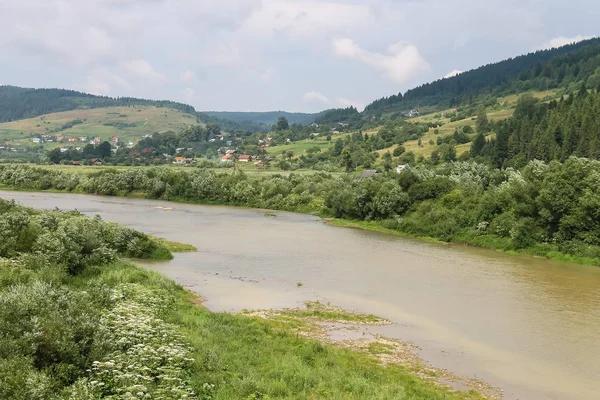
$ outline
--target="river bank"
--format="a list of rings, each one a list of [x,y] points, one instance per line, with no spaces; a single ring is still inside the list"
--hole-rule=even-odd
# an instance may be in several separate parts
[[[444,241],[434,237],[417,235],[385,227],[380,221],[363,221],[340,218],[333,218],[329,215],[316,210],[299,210],[294,212],[319,216],[327,225],[338,227],[357,229],[388,234],[404,238],[419,240],[432,243],[463,245],[492,250],[513,255],[522,255],[575,264],[593,266],[600,266],[600,258],[583,257],[566,254],[556,250],[548,251],[537,247],[506,250],[511,247],[509,241],[496,237],[472,235],[461,235],[450,241]],[[12,187],[0,184],[0,190],[10,191],[75,194],[106,197],[115,197],[139,199],[148,199],[148,194],[144,192],[131,192],[114,195],[103,195],[86,193],[82,191],[72,191],[52,189],[42,190],[30,189],[30,190]],[[189,204],[237,207],[242,209],[251,207],[246,207],[207,201],[196,201],[180,198],[175,198],[161,201]],[[273,217],[277,211],[291,212],[287,210],[257,208]]]
[[[434,365],[460,376],[482,379],[504,389],[505,399],[541,398],[585,400],[597,392],[600,373],[595,356],[600,349],[594,339],[600,320],[600,269],[523,256],[514,256],[466,246],[456,246],[413,240],[369,231],[329,227],[317,216],[282,212],[267,217],[262,210],[174,203],[166,205],[163,201],[46,193],[2,192],[0,196],[37,208],[77,209],[89,216],[100,215],[104,218],[171,241],[188,243],[198,248],[199,252],[179,253],[174,260],[166,263],[148,263],[147,267],[172,279],[184,287],[206,297],[205,307],[214,312],[240,312],[247,310],[299,308],[307,301],[322,301],[364,314],[373,314],[394,322],[390,325],[368,327],[369,333],[414,344],[420,357],[429,365]]]
[[[155,239],[126,227],[71,211],[39,211],[2,200],[0,206],[2,245],[0,249],[0,392],[1,399],[27,400],[34,398],[63,400],[109,398],[124,400],[143,398],[239,399],[243,400],[327,398],[336,399],[483,399],[476,391],[462,392],[452,390],[399,365],[384,366],[366,352],[323,343],[299,334],[282,319],[264,319],[254,316],[212,312],[200,305],[197,295],[185,290],[166,277],[133,264],[123,258],[172,260],[171,250],[194,251],[194,246],[163,239]],[[298,311],[295,326],[310,326],[309,320],[316,317],[321,321],[346,319],[356,324],[383,322],[376,317],[349,313],[337,308],[313,305],[308,312]]]

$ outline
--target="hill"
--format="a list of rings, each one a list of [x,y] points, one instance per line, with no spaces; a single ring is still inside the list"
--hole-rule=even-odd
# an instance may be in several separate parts
[[[51,113],[89,108],[98,108],[124,106],[149,106],[163,108],[170,108],[194,115],[196,111],[192,106],[176,102],[161,100],[160,101],[125,97],[115,98],[100,96],[64,89],[39,89],[23,88],[12,86],[0,86],[0,122],[6,122],[29,118]]]
[[[256,132],[267,129],[262,124],[246,121],[237,121],[217,116],[213,116],[197,112],[191,105],[165,100],[154,100],[125,97],[116,98],[94,95],[66,89],[40,89],[24,88],[13,86],[0,86],[0,123],[8,122],[37,117],[48,114],[69,111],[95,109],[113,107],[149,107],[176,110],[189,115],[201,122],[207,124],[211,123],[219,125],[223,129],[227,131]],[[82,115],[74,117],[80,119],[87,117]]]
[[[486,65],[450,78],[441,79],[398,94],[376,100],[366,107],[364,113],[370,115],[385,112],[402,111],[420,107],[446,108],[475,103],[490,105],[495,102],[495,98],[517,93],[555,89],[563,89],[576,92],[583,84],[586,88],[596,90],[600,85],[600,37],[548,50],[538,51],[499,62]]]
[[[53,137],[59,136],[98,137],[107,140],[114,136],[118,136],[120,140],[126,143],[130,141],[136,142],[146,135],[170,131],[177,132],[199,123],[196,116],[176,109],[151,106],[121,106],[72,110],[42,115],[37,117],[24,119],[0,124],[0,142],[5,142],[17,146],[32,146],[34,137],[42,135]],[[55,140],[42,143],[47,147],[53,147],[58,144]]]
[[[216,111],[204,111],[203,114],[228,120],[240,122],[248,122],[265,125],[270,127],[276,123],[278,118],[282,116],[286,118],[291,125],[295,123],[304,125],[313,123],[319,117],[320,113],[294,113],[282,111],[256,112],[238,112]]]

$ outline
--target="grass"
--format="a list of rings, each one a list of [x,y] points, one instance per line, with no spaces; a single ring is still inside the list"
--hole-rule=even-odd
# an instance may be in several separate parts
[[[387,322],[383,319],[371,314],[363,314],[350,312],[341,308],[317,302],[305,302],[306,308],[302,309],[285,310],[277,313],[286,316],[291,316],[301,318],[307,318],[321,321],[348,322],[367,324],[383,324]]]
[[[374,355],[387,354],[393,354],[394,346],[384,343],[375,341],[368,344],[368,351],[369,353]]]
[[[179,131],[189,126],[198,124],[195,116],[174,109],[136,106],[137,107],[114,107],[91,109],[81,109],[43,115],[38,117],[8,122],[0,124],[0,141],[6,141],[12,144],[33,145],[29,133],[54,135],[59,134],[66,136],[98,136],[107,141],[113,136],[117,136],[126,143],[130,140],[137,142],[146,134],[168,131]],[[66,123],[78,119],[84,120],[84,124],[79,124],[60,132],[54,133],[52,131],[58,130]],[[46,148],[71,145],[76,146],[82,146],[86,143],[76,142],[63,144],[51,143],[45,143]],[[128,124],[132,126],[120,127],[104,125],[118,123]]]
[[[198,250],[195,246],[187,244],[171,241],[164,239],[160,238],[152,237],[158,244],[163,246],[173,253],[180,252],[195,252]]]
[[[420,147],[417,140],[406,141],[403,145],[407,152],[411,151],[417,156],[422,156],[429,158],[432,152],[437,149],[437,138],[452,135],[457,128],[460,132],[465,126],[469,126],[475,130],[476,120],[469,118],[454,122],[450,122],[450,118],[434,118],[434,116],[440,112],[436,112],[412,119],[411,121],[418,122],[428,122],[441,121],[445,124],[438,129],[438,134],[435,134],[433,128],[423,135],[421,139],[421,145]],[[502,109],[488,112],[488,118],[498,121],[511,117],[513,113],[513,109]],[[457,156],[469,151],[471,143],[467,143],[456,146]],[[381,155],[389,151],[391,153],[398,145],[393,146],[377,151]],[[469,135],[472,140],[477,134],[473,133]],[[432,140],[433,144],[428,143]]]
[[[137,283],[150,289],[167,288],[174,296],[174,300],[163,318],[176,326],[192,349],[193,366],[189,372],[190,383],[200,398],[221,399],[380,399],[481,399],[480,395],[474,392],[455,392],[415,377],[404,368],[396,365],[383,366],[377,360],[362,353],[332,346],[298,336],[279,322],[253,317],[223,313],[213,313],[194,304],[195,296],[161,276],[126,263],[121,263],[109,268],[97,268],[78,278],[81,286],[88,282],[103,283],[112,287],[126,283]]]
[[[277,156],[281,155],[284,151],[292,151],[296,157],[305,153],[309,149],[314,147],[318,147],[321,151],[327,148],[334,143],[334,139],[332,137],[332,141],[328,141],[325,139],[308,139],[301,141],[295,142],[288,144],[271,147],[267,148],[268,153],[272,156]]]

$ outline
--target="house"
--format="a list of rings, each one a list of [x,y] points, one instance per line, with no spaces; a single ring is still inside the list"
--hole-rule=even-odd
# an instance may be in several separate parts
[[[133,140],[131,140],[128,142],[128,146],[132,147],[133,145],[134,147],[134,143]]]
[[[88,138],[86,137],[79,137],[79,141],[82,142],[87,142]]]
[[[410,170],[410,166],[408,165],[399,165],[395,168],[395,172],[399,174],[405,171],[409,171]]]
[[[231,142],[230,140],[226,142],[226,144],[227,146],[231,146],[232,144],[232,140]]]
[[[37,144],[41,143],[41,139],[37,137],[33,137],[35,138],[32,138],[32,142],[35,143],[39,143]]]
[[[73,160],[72,165],[77,166],[78,166],[80,165],[80,161],[74,161]]]
[[[185,149],[185,148],[177,148],[176,151],[176,153],[181,153],[186,150]]]
[[[239,162],[251,162],[253,159],[251,155],[240,155],[238,159]]]
[[[414,109],[413,109],[408,112],[404,114],[405,116],[410,118],[414,117],[418,117],[420,114],[418,110]]]
[[[361,174],[361,178],[369,178],[374,176],[378,174],[378,171],[376,170],[366,170]]]
[[[68,148],[62,147],[64,148],[60,148],[60,152],[63,153],[67,152],[68,150]]]
[[[238,151],[234,150],[228,150],[224,153],[227,155],[232,155],[236,153]]]
[[[132,150],[129,154],[133,156],[135,155],[139,155],[140,153],[140,152],[136,150]]]
[[[216,141],[216,139],[214,138],[212,138],[208,140],[210,141],[208,142],[212,143]]]
[[[316,137],[320,135],[320,133],[314,132],[315,133],[311,133],[310,135],[312,138]]]
[[[102,165],[102,161],[98,158],[94,158],[90,161],[95,165]]]
[[[77,137],[69,137],[68,140],[68,142],[76,142],[78,140]]]
[[[145,148],[141,151],[143,152],[141,153],[148,154],[152,153],[152,149],[150,148]]]
[[[227,154],[225,155],[221,158],[221,162],[233,161],[233,155],[231,154]]]

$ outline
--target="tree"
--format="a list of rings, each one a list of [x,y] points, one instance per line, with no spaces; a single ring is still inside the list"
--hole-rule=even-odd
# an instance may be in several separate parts
[[[470,151],[471,155],[475,156],[482,155],[483,151],[484,148],[486,144],[486,140],[483,134],[484,133],[479,132],[476,136],[471,145]]]
[[[405,150],[404,146],[400,145],[393,150],[393,155],[394,157],[398,157],[402,155],[406,150]]]
[[[106,158],[111,156],[111,146],[109,142],[105,141],[98,145],[98,155],[99,153],[100,158]]]
[[[447,162],[456,161],[456,147],[450,144],[443,144],[440,148],[441,157],[444,162]]]
[[[335,142],[332,154],[335,157],[339,156],[341,154],[344,147],[344,144],[342,139],[340,138],[338,138]]]
[[[55,164],[56,164],[60,163],[61,157],[61,153],[59,148],[57,147],[56,147],[48,153],[48,157],[51,162]]]
[[[288,121],[285,117],[281,116],[280,116],[277,121],[276,128],[279,132],[280,131],[289,129],[289,125]]]
[[[390,171],[392,168],[392,156],[389,151],[383,154],[383,166],[385,170],[386,171]]]
[[[481,133],[485,133],[489,132],[490,128],[490,126],[487,114],[485,109],[483,107],[477,118],[476,125],[477,132]],[[464,132],[467,133],[469,132]]]
[[[342,156],[343,166],[345,167],[346,171],[346,172],[350,172],[354,170],[354,163],[350,152],[347,148],[345,149],[344,149],[341,155]]]

